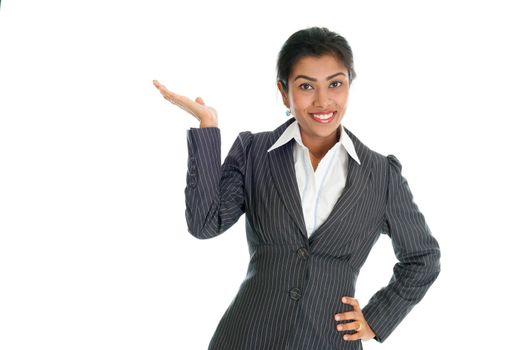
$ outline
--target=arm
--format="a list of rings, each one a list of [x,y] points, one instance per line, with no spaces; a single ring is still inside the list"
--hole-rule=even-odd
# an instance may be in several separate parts
[[[190,128],[187,132],[188,156],[188,168],[186,180],[185,196],[186,206],[185,214],[189,232],[197,238],[202,239],[212,238],[222,233],[234,224],[245,211],[244,192],[245,157],[247,136],[250,132],[241,132],[234,142],[222,166],[221,163],[221,136],[219,127],[206,127],[202,128]]]
[[[375,339],[382,343],[392,332],[417,303],[421,300],[440,272],[440,247],[426,223],[424,217],[413,200],[413,196],[409,188],[407,180],[401,174],[402,165],[394,155],[388,155],[389,169],[388,200],[384,220],[383,231],[391,238],[395,254],[399,261],[394,265],[393,274],[388,285],[382,288],[372,296],[368,303],[362,310],[366,320],[375,333]]]

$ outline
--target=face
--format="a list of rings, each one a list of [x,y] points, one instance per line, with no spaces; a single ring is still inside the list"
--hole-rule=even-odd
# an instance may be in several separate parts
[[[333,144],[337,142],[337,131],[345,113],[349,92],[349,80],[347,67],[339,60],[331,55],[324,55],[320,57],[307,56],[300,59],[294,66],[288,79],[289,91],[285,92],[280,82],[277,83],[285,105],[289,108],[299,124],[303,141],[308,146],[322,145],[328,143]]]

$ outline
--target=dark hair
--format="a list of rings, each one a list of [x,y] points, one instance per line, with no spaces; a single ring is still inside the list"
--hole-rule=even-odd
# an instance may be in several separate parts
[[[349,76],[349,82],[350,84],[356,76],[353,65],[353,56],[351,48],[345,38],[337,33],[331,31],[324,27],[311,27],[294,32],[286,41],[279,52],[277,64],[277,80],[281,81],[285,91],[288,92],[288,79],[294,64],[300,59],[306,56],[313,56],[318,57],[327,54],[331,54],[340,59],[347,68]]]

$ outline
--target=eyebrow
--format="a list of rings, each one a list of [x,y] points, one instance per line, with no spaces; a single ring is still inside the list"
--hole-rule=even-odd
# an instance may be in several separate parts
[[[299,75],[295,77],[294,81],[298,80],[296,79],[302,78],[313,81],[317,81],[317,79],[315,78],[310,77],[303,75]],[[346,75],[343,72],[339,72],[327,77],[326,76],[326,80],[332,79],[334,77],[340,75]]]

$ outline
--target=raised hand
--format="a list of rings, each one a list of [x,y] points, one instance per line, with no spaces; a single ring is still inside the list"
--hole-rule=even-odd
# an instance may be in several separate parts
[[[207,127],[218,127],[218,116],[216,110],[212,107],[206,105],[201,97],[197,97],[194,101],[185,96],[177,94],[167,89],[164,85],[160,84],[157,80],[153,80],[153,83],[163,96],[167,100],[183,109],[194,116],[198,120],[200,121],[200,128]]]

